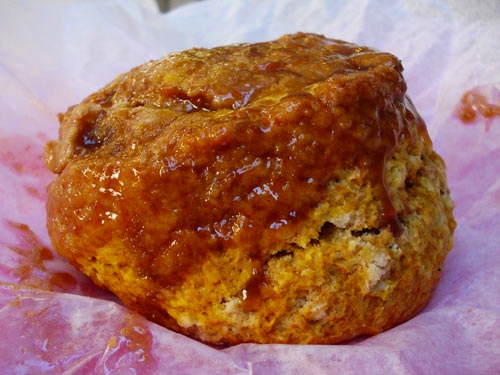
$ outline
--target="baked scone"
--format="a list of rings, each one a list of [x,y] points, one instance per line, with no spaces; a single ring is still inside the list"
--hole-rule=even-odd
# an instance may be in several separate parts
[[[434,152],[425,125],[407,96],[401,63],[394,55],[313,34],[298,33],[265,43],[233,45],[211,49],[193,48],[140,66],[121,76],[60,116],[59,140],[46,144],[46,165],[58,175],[48,188],[47,227],[55,249],[99,285],[115,293],[124,304],[167,327],[211,344],[228,345],[246,342],[267,343],[336,343],[366,334],[375,334],[413,317],[429,300],[446,256],[452,246],[455,224],[443,160]]]

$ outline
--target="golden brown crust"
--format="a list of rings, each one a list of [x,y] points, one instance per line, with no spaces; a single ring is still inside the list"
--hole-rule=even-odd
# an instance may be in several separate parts
[[[442,160],[434,153],[423,122],[406,96],[401,64],[392,55],[311,34],[294,34],[272,42],[190,50],[144,64],[119,77],[61,116],[60,140],[46,144],[46,164],[59,175],[50,186],[47,206],[48,228],[55,249],[96,282],[114,292],[128,305],[167,327],[211,343],[232,344],[243,342],[332,343],[381,331],[410,318],[426,304],[439,277],[440,269],[451,246],[455,224]]]

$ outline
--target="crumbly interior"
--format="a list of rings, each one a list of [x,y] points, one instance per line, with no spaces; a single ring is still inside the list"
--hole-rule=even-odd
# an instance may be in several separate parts
[[[166,327],[212,344],[228,345],[246,342],[269,343],[337,343],[365,334],[375,334],[411,318],[428,303],[453,242],[453,204],[447,187],[444,162],[433,150],[421,119],[406,96],[399,62],[391,55],[309,34],[297,34],[264,44],[189,50],[143,66],[126,73],[61,116],[60,140],[47,144],[46,164],[59,175],[50,186],[47,207],[48,227],[55,249],[95,282],[116,294],[123,303]]]

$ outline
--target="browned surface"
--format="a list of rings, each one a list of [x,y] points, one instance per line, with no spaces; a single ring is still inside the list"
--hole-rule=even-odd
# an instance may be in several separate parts
[[[356,237],[388,229],[393,242],[405,232],[399,216],[407,215],[407,202],[395,204],[386,166],[401,145],[417,150],[431,147],[424,125],[407,99],[399,61],[391,55],[313,35],[298,34],[267,43],[223,47],[211,50],[193,49],[145,64],[120,77],[61,116],[60,140],[47,144],[46,163],[59,176],[50,187],[47,207],[49,232],[55,248],[100,284],[117,293],[124,302],[168,326],[204,338],[201,326],[171,321],[176,308],[164,301],[180,290],[209,264],[238,253],[236,266],[245,277],[229,295],[220,299],[240,298],[242,312],[246,314],[258,311],[273,294],[270,290],[269,259],[277,254],[290,254],[294,249],[317,245],[325,235],[327,218],[313,219],[321,202],[332,201],[332,187],[352,172],[356,174],[356,187],[367,189],[372,203],[350,209],[374,213],[348,227]],[[342,334],[330,341],[357,335],[358,331]],[[216,342],[234,342],[231,338],[218,338]],[[311,234],[308,238],[304,227],[309,225]]]

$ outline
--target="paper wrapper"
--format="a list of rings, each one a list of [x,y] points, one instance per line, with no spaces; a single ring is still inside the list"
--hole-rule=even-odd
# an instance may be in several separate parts
[[[489,103],[500,104],[500,3],[495,0],[479,2],[458,1],[384,2],[372,0],[346,1],[204,1],[161,16],[152,1],[0,1],[0,190],[1,194],[0,217],[0,363],[2,373],[129,374],[209,374],[341,373],[346,374],[500,374],[500,116],[486,118],[480,115],[467,125],[455,113],[462,94],[471,89],[483,94]],[[98,289],[53,252],[45,227],[46,186],[53,177],[42,164],[43,142],[57,137],[57,115],[121,73],[136,65],[169,52],[197,46],[208,47],[236,42],[269,40],[294,31],[311,31],[392,52],[402,60],[411,98],[426,121],[435,146],[447,163],[450,188],[456,203],[457,226],[454,247],[445,264],[441,280],[429,305],[413,319],[384,333],[341,345],[307,346],[245,344],[218,350],[160,327],[122,306],[113,296]]]

